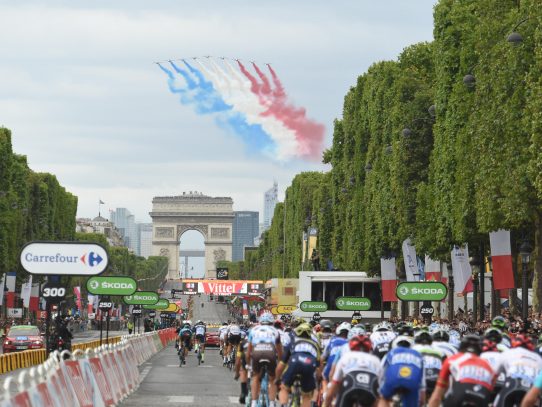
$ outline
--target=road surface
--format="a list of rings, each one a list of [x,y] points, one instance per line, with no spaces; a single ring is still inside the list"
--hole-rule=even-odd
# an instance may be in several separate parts
[[[224,367],[217,348],[210,348],[206,350],[205,363],[200,366],[197,365],[197,359],[192,351],[189,355],[185,366],[179,368],[179,361],[173,343],[140,367],[142,380],[139,389],[126,399],[121,405],[128,407],[157,406],[218,406],[239,405],[238,401],[240,386],[233,378],[233,373]],[[209,302],[207,296],[203,295],[199,297],[194,295],[194,305],[193,322],[200,319],[208,323],[219,323],[229,318],[225,305]],[[186,300],[183,296],[183,305]],[[205,304],[202,308],[201,303]]]

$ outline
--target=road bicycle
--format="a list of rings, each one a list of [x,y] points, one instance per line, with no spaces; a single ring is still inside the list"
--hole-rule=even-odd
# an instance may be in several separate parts
[[[261,360],[260,363],[262,365],[261,380],[260,392],[257,405],[259,407],[265,407],[269,406],[269,396],[268,392],[269,380],[268,370],[270,361],[265,360]]]
[[[294,380],[294,382],[292,388],[291,399],[289,405],[291,407],[300,407],[301,405],[302,390],[301,389],[301,376],[297,375]]]
[[[229,356],[227,360],[227,366],[229,370],[232,370],[235,365],[236,353],[236,346],[233,346],[232,344],[232,348],[229,354]]]
[[[186,365],[185,354],[185,347],[184,342],[181,341],[178,352],[180,362],[180,366],[178,367],[182,367],[185,363]]]

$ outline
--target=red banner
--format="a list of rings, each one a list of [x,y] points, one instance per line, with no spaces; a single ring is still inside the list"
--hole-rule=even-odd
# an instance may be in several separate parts
[[[246,293],[246,283],[239,282],[235,282],[224,280],[218,280],[215,282],[203,282],[199,283],[200,288],[199,292],[202,292],[207,294],[211,294],[225,296],[236,294]]]

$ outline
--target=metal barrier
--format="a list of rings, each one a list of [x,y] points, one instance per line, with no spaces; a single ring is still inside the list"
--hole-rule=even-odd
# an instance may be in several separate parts
[[[100,339],[96,340],[74,344],[72,344],[72,351],[74,351],[78,349],[83,350],[85,350],[91,348],[95,348],[99,346],[100,346]],[[107,342],[105,338],[102,341],[102,345],[109,344],[115,344],[119,342],[122,338],[121,336],[117,336],[115,337],[110,337]]]

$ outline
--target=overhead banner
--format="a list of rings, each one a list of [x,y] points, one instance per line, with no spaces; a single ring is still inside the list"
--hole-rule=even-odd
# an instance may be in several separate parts
[[[261,294],[264,286],[263,284],[255,283],[249,283],[247,287],[247,294],[250,295],[257,295]]]
[[[193,282],[183,282],[182,285],[182,290],[183,294],[188,295],[194,294],[198,294],[198,284]]]
[[[257,280],[248,281],[238,280],[183,280],[183,292],[186,294],[194,293],[214,294],[212,295],[226,296],[238,294],[246,294],[255,295],[260,294],[264,286],[263,281]],[[251,291],[249,294],[249,287],[252,286]]]

